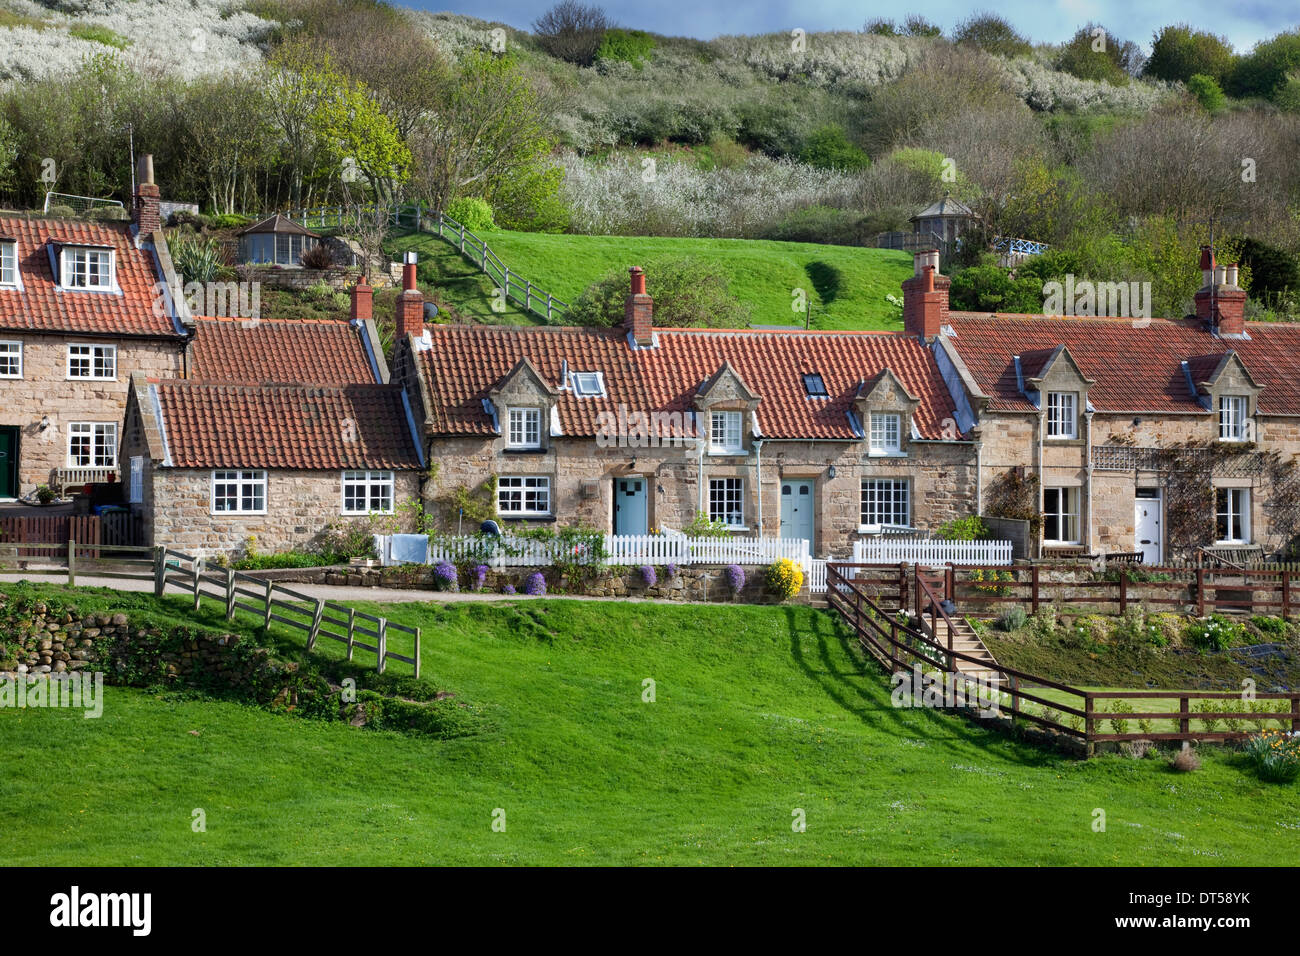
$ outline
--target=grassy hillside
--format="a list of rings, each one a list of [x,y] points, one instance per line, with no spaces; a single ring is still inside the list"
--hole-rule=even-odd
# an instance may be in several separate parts
[[[893,329],[902,324],[885,295],[901,296],[900,283],[911,274],[911,256],[901,251],[764,240],[562,235],[496,230],[482,236],[507,267],[567,302],[604,274],[661,257],[697,257],[718,262],[730,277],[730,293],[752,306],[754,324],[799,324],[804,316],[791,311],[793,289],[804,289],[811,312],[813,329]],[[492,283],[463,258],[450,243],[428,234],[404,233],[389,242],[393,255],[415,248],[442,295],[463,315],[483,321],[509,324],[530,321],[516,307],[500,314],[491,311]],[[654,275],[647,278],[648,291],[654,295]]]
[[[0,710],[8,771],[0,780],[0,824],[9,839],[5,861],[17,864],[744,864],[887,863],[1112,865],[1289,864],[1295,855],[1283,829],[1300,825],[1300,790],[1257,782],[1229,755],[1208,750],[1198,773],[1175,777],[1161,761],[1104,757],[1085,763],[1034,749],[949,715],[891,708],[886,684],[828,614],[806,608],[660,605],[517,599],[488,604],[387,606],[385,615],[423,627],[427,679],[486,710],[483,734],[444,742],[303,720],[183,694],[109,688],[101,720],[56,710]],[[101,599],[147,607],[153,598],[102,593]],[[207,833],[191,832],[193,809],[206,810]],[[1093,810],[1106,809],[1107,833],[1092,832]],[[807,832],[792,832],[793,811],[806,812]],[[656,681],[656,701],[643,702],[644,679]],[[496,809],[505,810],[506,832],[491,828]],[[168,598],[164,611],[180,614],[181,600]]]

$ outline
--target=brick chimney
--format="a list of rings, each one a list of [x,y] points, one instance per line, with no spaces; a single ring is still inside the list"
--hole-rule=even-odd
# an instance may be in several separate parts
[[[397,299],[396,310],[396,335],[399,342],[409,334],[420,338],[424,331],[424,298],[417,288],[416,278],[417,253],[408,251],[404,254],[403,271],[403,290]]]
[[[939,254],[937,250],[927,250],[914,253],[914,276],[902,282],[904,297],[903,313],[905,332],[929,340],[940,334],[941,326],[948,321],[950,278],[939,274]]]
[[[354,321],[367,321],[373,319],[373,289],[368,285],[366,277],[362,276],[351,289],[351,303],[350,318]]]
[[[639,346],[648,347],[654,344],[652,329],[653,317],[653,298],[646,293],[645,274],[643,268],[639,266],[634,266],[629,269],[630,277],[630,291],[625,303],[625,312],[624,327],[632,334],[634,342]]]
[[[137,182],[132,204],[131,217],[132,221],[138,228],[138,235],[145,238],[160,229],[160,190],[154,181],[153,158],[151,154],[143,154],[138,158],[136,178]]]
[[[1245,335],[1244,316],[1247,293],[1237,285],[1239,270],[1238,264],[1223,266],[1217,264],[1213,250],[1205,245],[1201,250],[1200,268],[1202,272],[1203,286],[1194,296],[1197,317],[1203,322],[1222,336],[1239,337]]]

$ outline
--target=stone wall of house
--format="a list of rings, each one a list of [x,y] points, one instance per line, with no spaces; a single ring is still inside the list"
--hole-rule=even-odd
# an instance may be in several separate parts
[[[1093,470],[1091,482],[1091,540],[1087,542],[1089,551],[1131,551],[1135,549],[1135,493],[1138,488],[1162,488],[1163,476],[1153,472],[1125,472]],[[1202,415],[1095,414],[1092,423],[1092,446],[1168,447],[1188,442],[1204,445],[1218,440],[1218,414],[1208,412]],[[987,506],[989,485],[1012,467],[1023,466],[1028,476],[1035,474],[1037,432],[1034,414],[986,413],[982,428],[983,479]],[[1086,424],[1081,424],[1079,440],[1043,440],[1043,486],[1071,486],[1080,488],[1080,534],[1086,538],[1089,524]],[[1270,524],[1269,489],[1258,477],[1217,477],[1214,486],[1251,488],[1252,538],[1270,550],[1284,546]],[[1257,448],[1264,452],[1278,451],[1286,460],[1300,456],[1300,419],[1260,417],[1256,419]]]
[[[95,344],[117,345],[117,376],[111,381],[69,380],[67,374],[68,344],[92,342],[87,338],[42,335],[2,335],[0,339],[23,342],[23,379],[0,379],[0,425],[19,427],[19,476],[20,494],[51,482],[54,469],[68,466],[70,422],[117,423],[120,437],[131,373],[141,371],[151,376],[180,377],[182,368],[181,343],[127,340],[93,340]],[[40,422],[48,416],[49,427],[42,429]]]
[[[924,530],[974,512],[976,478],[974,451],[969,445],[911,443],[908,457],[868,457],[862,442],[766,442],[760,453],[737,456],[702,455],[691,447],[601,448],[594,440],[554,438],[542,452],[507,452],[500,437],[434,439],[430,458],[437,463],[436,479],[426,484],[426,508],[443,531],[473,533],[478,521],[460,518],[456,490],[467,489],[482,508],[495,515],[486,484],[492,476],[545,476],[551,479],[553,521],[563,526],[584,524],[612,534],[614,530],[614,484],[619,478],[640,477],[648,481],[648,527],[680,529],[690,524],[699,510],[707,511],[708,480],[733,476],[744,480],[746,534],[776,537],[780,532],[780,484],[784,479],[814,480],[816,537],[811,547],[816,555],[850,556],[861,521],[861,481],[868,477],[907,479],[911,484],[912,522]],[[498,519],[508,527],[514,519]]]
[[[150,544],[170,547],[192,555],[240,554],[247,550],[251,538],[257,551],[267,553],[310,547],[329,524],[376,526],[376,531],[412,530],[413,518],[402,507],[403,503],[419,499],[419,474],[411,471],[395,473],[396,514],[389,516],[342,516],[341,471],[271,470],[268,476],[266,515],[213,514],[211,510],[211,469],[154,468],[147,483],[151,487],[152,521]]]

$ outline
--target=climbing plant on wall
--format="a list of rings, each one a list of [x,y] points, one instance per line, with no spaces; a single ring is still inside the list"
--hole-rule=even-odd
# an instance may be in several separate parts
[[[1043,520],[1040,510],[1039,481],[1037,476],[1027,474],[1023,469],[1010,468],[992,480],[985,492],[986,504],[983,512],[990,516],[1029,521],[1031,537],[1038,538]]]

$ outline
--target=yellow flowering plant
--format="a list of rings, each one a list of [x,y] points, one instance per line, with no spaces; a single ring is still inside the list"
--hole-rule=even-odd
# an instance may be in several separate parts
[[[803,585],[803,571],[800,565],[790,559],[786,558],[777,561],[768,567],[766,573],[766,583],[769,590],[781,600],[788,600],[799,594]]]

